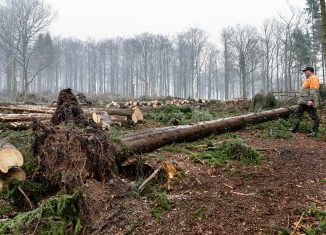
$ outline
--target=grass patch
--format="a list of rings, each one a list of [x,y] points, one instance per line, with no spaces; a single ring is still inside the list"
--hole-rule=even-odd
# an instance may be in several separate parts
[[[227,164],[231,160],[238,160],[242,163],[247,164],[258,164],[262,158],[262,155],[257,151],[251,147],[247,145],[238,139],[233,139],[235,140],[225,141],[218,145],[216,148],[204,151],[200,156],[200,158],[204,159],[208,165],[222,165]]]
[[[24,164],[22,168],[26,173],[27,175],[35,171],[37,164],[34,158],[31,154],[30,149],[31,144],[33,140],[33,133],[30,131],[5,131],[0,133],[0,138],[6,138],[7,141],[11,144],[15,146],[21,153],[24,159]]]
[[[291,130],[294,126],[294,121],[293,117],[288,119],[278,119],[266,122],[260,123],[255,125],[251,125],[247,127],[250,130],[262,130],[263,132],[263,138],[285,139],[289,139],[293,138],[293,134]],[[306,133],[310,133],[312,130],[312,121],[307,114],[305,114],[300,124],[299,132]],[[325,134],[326,134],[326,130],[324,127],[320,127],[318,132],[320,137],[321,136]]]
[[[191,119],[196,122],[207,121],[214,119],[214,115],[207,111],[198,110],[194,110],[192,113],[192,115]]]
[[[164,190],[160,189],[156,189],[153,187],[152,186],[151,191],[147,196],[150,201],[151,208],[151,212],[154,217],[159,220],[161,219],[166,212],[170,211],[173,207],[167,196],[167,194]]]
[[[305,231],[307,235],[314,235],[325,234],[326,232],[326,211],[319,208],[317,208],[315,204],[313,204],[306,210],[305,215],[305,216],[310,217],[312,217],[314,221],[313,225],[307,225],[306,227],[306,231]]]
[[[300,225],[297,229],[297,231],[303,232],[303,234],[312,235],[321,235],[326,234],[326,211],[317,207],[315,204],[313,204],[307,208],[303,213]],[[280,235],[289,235],[296,231],[291,232],[289,228],[281,228],[278,233]],[[295,226],[294,224],[293,227]]]
[[[76,193],[72,195],[62,195],[55,197],[53,197],[43,201],[38,208],[27,212],[18,213],[15,217],[7,221],[0,221],[0,234],[24,234],[29,233],[33,231],[37,234],[78,234],[82,228],[79,217],[78,200],[82,197],[82,193]]]
[[[254,130],[258,129],[259,130],[263,130],[263,138],[267,138],[284,139],[289,139],[293,137],[293,133],[289,130],[294,127],[294,123],[293,119],[286,120],[284,119],[277,119],[270,121],[266,122],[257,124],[249,127],[249,129]]]
[[[179,146],[171,145],[165,145],[167,146],[163,146],[162,149],[163,150],[168,152],[177,153],[181,153],[185,151],[185,149]]]
[[[189,142],[185,143],[186,148],[191,149],[197,149],[201,147],[209,147],[214,146],[213,140],[212,137],[214,136],[210,136],[199,140],[195,142]]]
[[[2,201],[0,201],[0,215],[4,215],[13,211],[14,209],[11,205],[7,204]]]
[[[50,194],[56,191],[55,190],[47,181],[40,181],[40,182],[27,179],[26,181],[21,182],[15,181],[11,181],[5,185],[5,186],[1,192],[0,195],[1,198],[10,199],[14,205],[20,209],[21,210],[23,210],[28,207],[28,205],[23,195],[19,192],[18,188],[20,185],[20,187],[26,194],[33,203],[36,204],[45,197]]]
[[[157,122],[161,123],[165,125],[179,125],[186,124],[192,122],[196,122],[212,120],[215,116],[213,114],[207,111],[203,110],[193,110],[189,105],[183,106],[179,106],[169,105],[164,107],[152,110],[146,114],[148,119],[152,119]]]
[[[0,133],[0,138],[6,138],[6,141],[15,146],[22,154],[24,159],[24,163],[22,169],[26,172],[27,180],[22,182],[15,181],[13,180],[5,184],[5,186],[0,193],[0,198],[10,199],[14,206],[20,210],[24,210],[28,206],[25,199],[18,189],[19,185],[26,194],[35,205],[37,203],[45,197],[49,195],[49,193],[53,193],[55,189],[51,188],[50,184],[42,178],[36,178],[32,180],[30,176],[33,174],[37,167],[36,161],[32,155],[31,156],[30,147],[33,140],[33,133],[30,131],[5,131]]]

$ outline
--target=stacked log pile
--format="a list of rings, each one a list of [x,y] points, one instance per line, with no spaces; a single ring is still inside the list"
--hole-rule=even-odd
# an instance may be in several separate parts
[[[19,130],[26,129],[30,128],[33,118],[40,120],[49,121],[55,112],[56,108],[51,106],[39,105],[17,105],[11,104],[9,105],[4,105],[0,106],[0,125],[1,129],[8,129]],[[95,123],[99,123],[101,125],[106,129],[115,124],[120,125],[126,124],[127,125],[135,124],[144,119],[143,113],[140,108],[137,106],[131,109],[115,108],[107,109],[109,108],[82,108],[83,111],[88,118],[92,118]],[[119,107],[118,105],[113,107]]]

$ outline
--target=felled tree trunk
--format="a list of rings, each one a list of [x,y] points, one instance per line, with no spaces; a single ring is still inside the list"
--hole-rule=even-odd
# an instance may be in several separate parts
[[[9,105],[7,106],[0,106],[0,111],[11,111],[17,113],[42,113],[53,114],[55,110],[54,108],[50,107],[34,105]]]
[[[0,122],[21,122],[30,121],[34,118],[36,118],[42,120],[50,119],[52,115],[51,114],[41,113],[36,113],[32,114],[0,114]]]
[[[30,122],[5,122],[1,123],[0,121],[0,129],[7,130],[16,130],[14,131],[26,130],[30,128],[32,123]]]
[[[204,122],[193,125],[183,125],[151,129],[143,132],[123,136],[121,139],[122,144],[134,153],[141,153],[151,151],[165,145],[180,142],[194,140],[216,133],[222,133],[238,129],[248,124],[252,124],[259,123],[282,117],[286,117],[290,115],[290,113],[294,111],[295,106],[287,108],[282,108],[266,111],[244,115]],[[116,145],[116,151],[120,160],[124,160],[125,150],[120,145]]]

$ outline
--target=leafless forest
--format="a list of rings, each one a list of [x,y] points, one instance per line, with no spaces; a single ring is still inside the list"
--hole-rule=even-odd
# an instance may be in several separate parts
[[[199,28],[189,28],[175,35],[163,35],[147,32],[128,38],[109,38],[101,40],[95,39],[84,41],[74,38],[60,38],[47,32],[48,27],[57,16],[50,6],[40,1],[30,0],[4,0],[0,6],[0,96],[14,98],[20,93],[38,93],[44,95],[57,94],[59,90],[68,87],[87,94],[107,95],[127,97],[158,97],[169,96],[186,98],[223,99],[231,99],[237,97],[252,97],[259,92],[278,91],[297,91],[301,83],[302,75],[300,70],[307,65],[313,65],[325,84],[322,50],[322,33],[319,0],[308,0],[305,9],[296,9],[289,6],[289,15],[278,15],[261,23],[261,27],[256,28],[250,25],[226,25],[220,34],[218,41],[209,41],[208,33]]]

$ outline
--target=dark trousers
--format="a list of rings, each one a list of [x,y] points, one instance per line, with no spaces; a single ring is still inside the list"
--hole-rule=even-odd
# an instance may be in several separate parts
[[[317,115],[317,110],[313,106],[309,106],[305,104],[299,104],[297,111],[295,113],[295,129],[297,129],[299,128],[303,113],[306,111],[307,111],[310,117],[313,121],[313,131],[317,132],[319,127],[320,120],[318,116]]]

